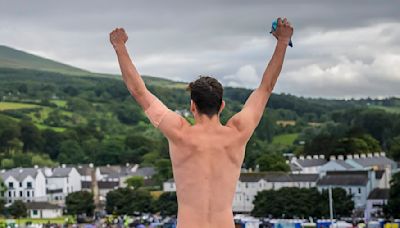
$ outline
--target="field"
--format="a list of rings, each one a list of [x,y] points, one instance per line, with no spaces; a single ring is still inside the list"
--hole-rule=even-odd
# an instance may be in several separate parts
[[[40,107],[38,105],[22,103],[8,102],[0,102],[0,111],[9,110],[24,109]]]
[[[35,110],[26,115],[29,116],[34,124],[40,129],[44,129],[49,128],[55,131],[60,132],[65,130],[65,128],[59,127],[52,127],[47,125],[43,123],[44,120],[48,118],[50,112],[51,112],[56,109],[55,108],[33,104],[26,103],[8,102],[0,102],[0,111],[13,110],[28,109],[37,108],[36,112]],[[62,100],[52,100],[51,102],[55,104],[60,108],[61,108],[60,113],[65,116],[71,117],[73,112],[69,112],[61,109],[66,107],[66,101]],[[15,119],[18,120],[20,119]]]
[[[22,226],[24,226],[27,222],[31,222],[33,224],[43,224],[50,223],[63,224],[65,223],[67,218],[73,223],[75,223],[75,219],[73,217],[69,217],[65,216],[65,217],[56,218],[52,219],[38,219],[28,218],[12,219],[8,219],[0,218],[0,226],[6,222],[7,221],[12,221]]]
[[[298,133],[292,133],[290,134],[283,134],[275,136],[272,141],[272,144],[288,145],[292,145],[293,143],[296,139],[298,137]]]

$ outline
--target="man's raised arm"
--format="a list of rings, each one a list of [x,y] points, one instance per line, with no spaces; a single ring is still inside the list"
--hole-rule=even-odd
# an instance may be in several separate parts
[[[257,126],[262,116],[267,103],[281,71],[287,46],[293,33],[293,29],[289,22],[286,19],[282,20],[279,17],[277,28],[273,34],[277,39],[276,47],[272,57],[265,71],[260,85],[251,94],[245,103],[241,111],[233,116],[227,123],[227,126],[234,127],[243,132],[249,137],[250,137],[253,131]]]
[[[167,138],[172,139],[176,137],[179,129],[186,124],[188,124],[186,120],[182,117],[168,108],[155,96],[147,89],[143,80],[133,63],[129,55],[125,44],[128,39],[126,32],[121,28],[117,28],[110,33],[110,41],[116,52],[123,79],[130,93],[142,108],[152,124],[162,132]]]

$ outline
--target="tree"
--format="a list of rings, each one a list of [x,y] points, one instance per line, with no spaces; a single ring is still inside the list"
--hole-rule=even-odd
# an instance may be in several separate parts
[[[385,213],[388,217],[390,216],[394,218],[399,218],[400,216],[400,206],[399,208],[400,202],[400,171],[392,176],[392,179],[390,185],[389,198],[388,203],[385,209]]]
[[[20,123],[21,139],[23,143],[23,151],[25,152],[29,151],[40,150],[42,143],[42,138],[40,132],[40,131],[32,122],[26,121],[21,121]]]
[[[315,217],[329,216],[329,205],[326,191],[320,192],[315,188],[305,189],[307,188],[290,188],[286,187],[278,190],[267,190],[259,192],[256,196],[253,202],[254,204],[254,208],[251,213],[253,216],[262,217],[270,215],[276,218],[280,218],[282,217],[287,218],[306,217],[310,216]],[[333,189],[334,209],[337,216],[350,216],[354,207],[354,204],[351,198],[351,195],[346,194],[345,190],[337,188],[339,189]]]
[[[16,218],[25,217],[27,216],[27,209],[25,203],[20,200],[15,200],[8,208],[8,212],[13,216]]]
[[[259,166],[260,171],[289,171],[290,169],[290,167],[286,163],[285,158],[281,155],[274,153],[270,154],[265,154],[258,158],[256,161]]]
[[[171,178],[172,178],[172,165],[170,160],[168,159],[158,159],[156,163],[156,168],[155,166],[156,172],[155,179],[161,182],[165,181]]]
[[[126,179],[125,183],[126,183],[128,187],[133,187],[131,188],[137,189],[143,186],[144,184],[144,178],[141,176],[133,176]]]
[[[149,192],[145,190],[140,189],[136,190],[129,188],[118,188],[118,189],[108,192],[106,196],[106,211],[111,214],[126,215],[124,214],[131,215],[137,212],[153,212],[153,200]]]
[[[176,192],[165,192],[160,195],[155,204],[155,211],[160,212],[161,216],[167,216],[176,215],[178,211],[178,207],[177,200]]]
[[[5,207],[5,203],[4,196],[6,189],[6,187],[3,181],[0,176],[0,215],[4,214]]]
[[[58,157],[58,161],[61,163],[70,164],[84,163],[88,160],[79,144],[76,141],[72,140],[66,140],[61,143],[60,148],[60,153]]]
[[[95,208],[93,197],[93,194],[89,192],[85,191],[76,191],[78,192],[73,192],[69,194],[66,198],[65,204],[66,204],[67,213],[71,215],[81,215],[83,214],[87,216],[92,216]]]
[[[390,140],[389,144],[390,146],[389,153],[392,158],[397,161],[400,161],[400,135],[399,135]]]

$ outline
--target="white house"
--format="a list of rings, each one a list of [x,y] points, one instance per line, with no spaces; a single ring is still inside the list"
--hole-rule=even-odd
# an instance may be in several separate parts
[[[40,169],[34,168],[15,168],[5,171],[5,170],[0,173],[1,178],[3,181],[7,189],[5,192],[4,197],[7,203],[11,203],[17,200],[21,200],[25,202],[40,201],[46,201],[46,181],[45,176]]]
[[[47,189],[46,188],[49,201],[53,202],[57,202],[62,204],[64,202],[65,198],[68,194],[76,191],[80,191],[82,189],[81,182],[81,177],[76,168],[63,166],[59,167],[53,169],[51,175],[47,177],[46,181]]]
[[[387,204],[389,197],[389,193],[390,189],[375,188],[369,195],[367,201],[367,203],[364,217],[368,220],[380,218],[384,217],[383,216],[383,206]]]
[[[298,157],[300,158],[294,157],[292,157],[289,163],[292,173],[303,174],[315,174],[319,173],[319,171],[320,167],[327,163],[327,160],[326,160],[324,155],[315,155],[311,156],[309,155],[305,157],[303,156]]]
[[[62,216],[63,215],[62,211],[62,207],[54,204],[51,204],[47,202],[28,202],[30,203],[26,203],[26,205],[28,217],[33,218],[40,218],[45,219],[58,218]]]
[[[317,181],[319,177],[318,174],[289,174],[282,172],[262,172],[260,173],[241,173],[239,180],[237,183],[236,189],[233,202],[233,211],[236,212],[249,213],[254,207],[253,201],[258,192],[265,190],[277,190],[283,187],[289,187],[308,188],[315,187]]]
[[[357,171],[359,170],[351,171],[350,170],[344,171],[328,171],[325,173],[321,173],[321,176],[317,183],[317,187],[320,191],[329,189],[330,187],[335,188],[341,188],[345,190],[349,194],[353,195],[352,200],[353,198],[355,208],[365,208],[367,200],[367,198],[370,193],[376,186],[380,182],[376,179],[383,176],[380,173],[377,178],[377,172],[371,169],[372,170]]]
[[[96,180],[101,180],[102,178],[102,176],[98,167],[93,167],[95,166],[91,163],[89,164],[81,164],[74,166],[70,166],[76,168],[81,177],[81,181],[92,181],[92,177],[93,175]]]

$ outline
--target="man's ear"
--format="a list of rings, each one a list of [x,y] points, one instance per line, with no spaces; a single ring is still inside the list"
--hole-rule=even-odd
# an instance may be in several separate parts
[[[225,102],[223,99],[221,105],[219,112],[219,114],[222,112],[225,107]]]
[[[190,109],[192,113],[194,113],[196,109],[195,104],[193,100],[191,100],[191,102]]]

